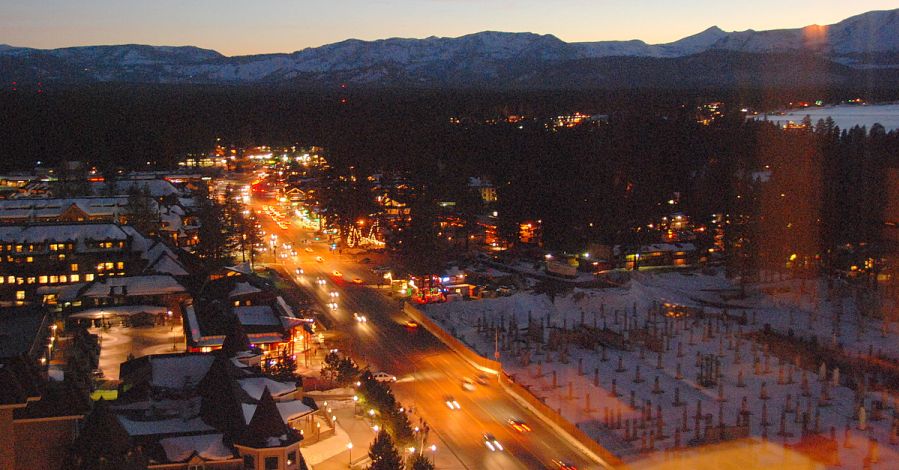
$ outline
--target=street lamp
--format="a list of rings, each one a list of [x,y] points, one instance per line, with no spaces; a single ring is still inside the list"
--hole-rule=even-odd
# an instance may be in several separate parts
[[[352,442],[348,442],[346,446],[349,452],[349,467],[352,468],[352,450],[353,446]]]

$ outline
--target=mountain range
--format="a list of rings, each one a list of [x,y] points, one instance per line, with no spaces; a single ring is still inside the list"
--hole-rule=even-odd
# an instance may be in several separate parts
[[[215,51],[193,47],[126,45],[72,47],[48,50],[0,45],[0,78],[3,82],[34,83],[135,82],[139,83],[290,84],[327,87],[339,83],[369,86],[525,88],[585,88],[589,87],[767,85],[783,83],[797,85],[841,85],[861,78],[899,83],[899,9],[863,13],[828,26],[814,25],[796,29],[729,32],[714,27],[671,43],[651,45],[639,40],[567,43],[551,35],[527,33],[482,32],[454,38],[388,39],[374,41],[350,40],[289,53],[227,57]]]

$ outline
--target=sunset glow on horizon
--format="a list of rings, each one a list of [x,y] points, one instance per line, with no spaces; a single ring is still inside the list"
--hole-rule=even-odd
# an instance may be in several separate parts
[[[639,39],[651,44],[670,42],[697,33],[715,25],[727,31],[797,28],[813,24],[827,25],[867,11],[896,8],[895,1],[867,0],[851,3],[828,0],[782,2],[766,0],[735,5],[709,0],[674,2],[661,0],[613,1],[557,0],[551,2],[498,0],[382,0],[378,1],[348,0],[340,2],[269,0],[250,2],[199,0],[188,2],[169,0],[126,2],[111,0],[86,0],[79,2],[49,0],[42,2],[4,5],[4,14],[0,18],[0,43],[23,47],[48,48],[111,44],[190,45],[216,50],[226,55],[290,52],[353,38],[371,40],[395,37],[423,38],[430,36],[454,37],[486,30],[551,34],[567,42]]]

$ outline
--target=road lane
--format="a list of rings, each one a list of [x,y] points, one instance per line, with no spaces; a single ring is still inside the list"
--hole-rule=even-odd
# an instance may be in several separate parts
[[[377,275],[370,273],[368,268],[330,250],[325,242],[315,241],[311,232],[295,225],[284,230],[275,225],[271,218],[263,214],[260,220],[267,231],[278,235],[278,247],[285,242],[291,242],[298,256],[276,259],[292,273],[299,266],[306,272],[299,281],[316,299],[333,322],[333,329],[339,330],[351,342],[353,355],[375,370],[383,370],[399,377],[393,388],[400,402],[415,408],[417,414],[423,417],[445,444],[446,450],[456,455],[467,469],[552,468],[552,460],[560,458],[574,463],[580,468],[600,468],[569,442],[502,390],[494,378],[488,386],[477,385],[474,392],[464,391],[461,386],[462,378],[467,377],[474,379],[480,372],[422,328],[411,331],[402,324],[408,319],[399,302],[388,298],[375,287]],[[482,436],[486,432],[493,434],[505,447],[505,452],[492,452],[484,445]],[[532,427],[532,432],[520,434],[507,424],[509,418],[521,419]],[[446,396],[452,396],[461,404],[461,410],[450,411],[444,403]],[[339,294],[337,310],[328,309],[325,305],[333,299],[328,294],[333,291]],[[353,318],[353,311],[367,316],[368,323],[359,324]],[[362,279],[367,286],[354,285],[350,282],[354,278]],[[314,284],[318,276],[327,280],[324,287]],[[331,275],[336,269],[342,273],[342,278]],[[323,262],[315,261],[321,255]]]

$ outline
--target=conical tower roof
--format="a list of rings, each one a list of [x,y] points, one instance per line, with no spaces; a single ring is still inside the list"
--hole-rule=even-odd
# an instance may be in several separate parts
[[[300,436],[285,423],[270,392],[266,386],[263,392],[258,404],[243,437],[236,443],[254,448],[281,447],[301,441]]]

